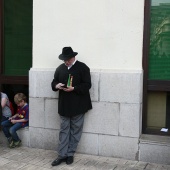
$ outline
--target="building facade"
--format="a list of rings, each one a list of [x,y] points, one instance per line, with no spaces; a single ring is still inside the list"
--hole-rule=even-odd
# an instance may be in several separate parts
[[[82,137],[78,147],[77,152],[90,154],[123,158],[127,159],[170,164],[169,158],[170,150],[170,139],[167,133],[158,133],[162,127],[167,128],[169,124],[168,113],[169,109],[165,106],[164,108],[158,107],[159,112],[156,114],[152,101],[156,98],[162,99],[160,105],[168,103],[169,74],[160,79],[159,75],[153,75],[155,65],[152,61],[153,54],[159,45],[161,54],[165,53],[169,55],[169,50],[167,50],[168,42],[164,30],[168,30],[169,27],[168,12],[162,13],[162,22],[160,17],[156,17],[158,11],[168,5],[168,1],[164,2],[164,7],[158,1],[132,0],[127,1],[123,0],[82,0],[84,1],[76,0],[33,0],[33,7],[32,58],[32,65],[29,71],[29,90],[30,122],[29,129],[20,132],[24,139],[24,144],[28,146],[33,147],[55,150],[57,148],[59,131],[60,126],[59,117],[57,112],[58,92],[53,92],[51,88],[51,82],[53,78],[56,67],[63,62],[57,58],[64,46],[71,46],[74,51],[78,52],[76,59],[86,63],[91,69],[92,86],[90,93],[92,100],[93,109],[86,113]],[[154,13],[155,20],[159,18],[159,26],[157,21],[150,26],[150,16]],[[164,43],[158,44],[161,39],[165,39]],[[170,71],[165,68],[164,72]],[[167,56],[166,64],[169,61]],[[151,107],[151,111],[147,109]],[[163,109],[167,111],[162,112]],[[165,85],[167,89],[164,89]]]

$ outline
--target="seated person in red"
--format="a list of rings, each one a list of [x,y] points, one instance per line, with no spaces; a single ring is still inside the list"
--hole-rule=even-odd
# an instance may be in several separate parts
[[[14,96],[14,100],[18,107],[17,112],[14,116],[11,117],[7,120],[2,122],[1,125],[3,127],[2,129],[4,133],[7,138],[9,143],[9,147],[12,148],[19,146],[20,146],[21,142],[21,141],[18,136],[16,132],[19,129],[28,126],[29,120],[29,107],[26,101],[26,96],[22,93],[18,93]]]

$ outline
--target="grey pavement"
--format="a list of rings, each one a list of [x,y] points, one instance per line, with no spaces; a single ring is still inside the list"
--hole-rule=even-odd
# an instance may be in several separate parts
[[[74,163],[70,165],[65,165],[67,164],[63,163],[58,166],[51,167],[51,162],[57,157],[57,153],[56,151],[40,149],[35,148],[21,147],[11,149],[6,146],[2,145],[0,145],[0,170],[170,170],[170,165],[164,165],[152,163],[137,161],[128,160],[124,159],[109,157],[96,156],[92,155],[82,154],[76,153],[75,156]]]

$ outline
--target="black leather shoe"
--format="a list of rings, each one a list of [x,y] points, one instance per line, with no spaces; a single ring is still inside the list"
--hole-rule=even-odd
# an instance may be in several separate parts
[[[73,163],[74,159],[73,156],[68,156],[66,160],[66,164],[68,165]]]
[[[62,162],[66,162],[66,158],[62,159],[58,158],[54,160],[51,164],[52,166],[56,166],[61,164]]]

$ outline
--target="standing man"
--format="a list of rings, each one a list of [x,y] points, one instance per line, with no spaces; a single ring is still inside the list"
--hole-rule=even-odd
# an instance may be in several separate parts
[[[59,90],[58,111],[60,118],[60,123],[61,121],[60,128],[59,136],[58,157],[52,162],[52,166],[56,166],[62,163],[62,162],[66,162],[66,164],[72,164],[74,160],[74,154],[76,150],[78,144],[80,140],[83,128],[84,119],[84,115],[88,110],[92,109],[91,99],[90,97],[89,90],[91,87],[91,80],[90,71],[89,67],[85,64],[79,61],[77,61],[75,57],[78,53],[73,51],[71,47],[64,47],[61,54],[59,55],[59,59],[65,62],[59,66],[55,71],[54,78],[51,84],[53,92]]]

